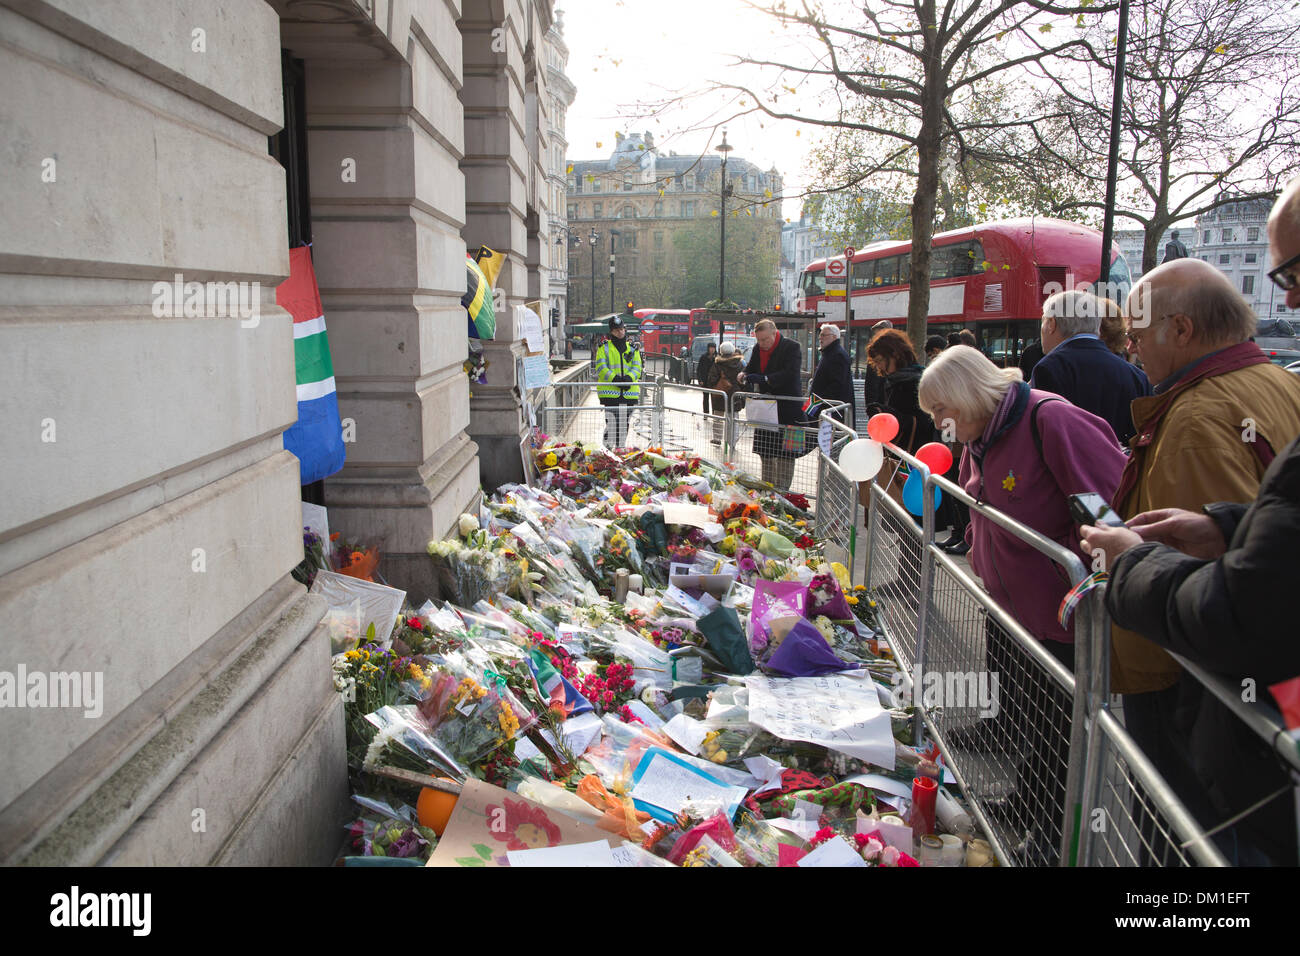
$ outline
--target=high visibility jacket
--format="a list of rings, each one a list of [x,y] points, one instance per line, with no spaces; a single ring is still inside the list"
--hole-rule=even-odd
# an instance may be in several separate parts
[[[643,371],[643,360],[641,352],[632,348],[629,343],[621,353],[614,345],[612,341],[607,340],[597,349],[594,364],[598,384],[597,393],[600,398],[624,398],[635,401],[639,401],[639,386]],[[633,381],[620,383],[614,381],[615,376],[628,375]]]

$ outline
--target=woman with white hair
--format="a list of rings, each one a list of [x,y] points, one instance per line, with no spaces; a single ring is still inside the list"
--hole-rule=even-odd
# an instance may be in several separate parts
[[[1023,382],[1019,368],[1000,368],[974,348],[959,344],[944,351],[921,375],[918,400],[940,429],[951,427],[957,441],[964,443],[958,479],[966,493],[1075,552],[1087,566],[1068,505],[1069,494],[1094,492],[1109,500],[1115,491],[1126,459],[1106,421],[1051,394],[1032,389]],[[1070,583],[1052,560],[972,509],[966,540],[972,545],[969,562],[991,596],[1071,672],[1074,660],[1073,635],[1061,627],[1056,616]],[[1037,726],[1032,738],[1043,743],[1020,769],[1020,785],[1004,809],[1017,824],[1059,819],[1063,809],[1066,753],[1054,745],[1068,740],[1069,699],[1031,705],[1022,698],[1030,685],[1028,663],[996,625],[988,630],[988,668],[1001,674],[1004,701],[1001,737],[1021,719],[1042,721],[1045,714],[1054,714],[1055,727]],[[1051,860],[1053,833],[1048,838],[1036,862]],[[992,740],[994,721],[980,721],[979,732]],[[1051,780],[1053,793],[1045,793],[1044,782]]]

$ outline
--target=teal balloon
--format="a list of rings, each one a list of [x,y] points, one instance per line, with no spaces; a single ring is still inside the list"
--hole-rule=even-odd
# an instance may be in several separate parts
[[[924,483],[922,473],[918,470],[912,470],[904,485],[902,497],[905,508],[912,514],[916,516],[923,516],[923,493]],[[942,499],[942,490],[936,486],[933,490],[934,498],[934,507],[938,507]]]

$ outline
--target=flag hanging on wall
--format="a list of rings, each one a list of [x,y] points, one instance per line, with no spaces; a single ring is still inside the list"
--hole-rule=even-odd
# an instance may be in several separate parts
[[[495,319],[491,283],[473,259],[467,257],[465,261],[467,273],[467,289],[461,300],[468,313],[468,337],[473,338],[491,340],[495,337]]]
[[[301,246],[290,250],[290,276],[276,289],[276,302],[293,316],[298,421],[284,433],[284,447],[300,460],[301,484],[309,484],[340,471],[344,464],[345,453],[332,364],[322,305],[309,247]]]

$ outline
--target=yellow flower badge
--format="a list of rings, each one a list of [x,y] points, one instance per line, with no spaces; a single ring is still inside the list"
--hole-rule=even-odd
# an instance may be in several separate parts
[[[1002,481],[1002,485],[1005,490],[1009,492],[1015,491],[1016,477],[1013,471],[1009,471],[1007,476]]]

